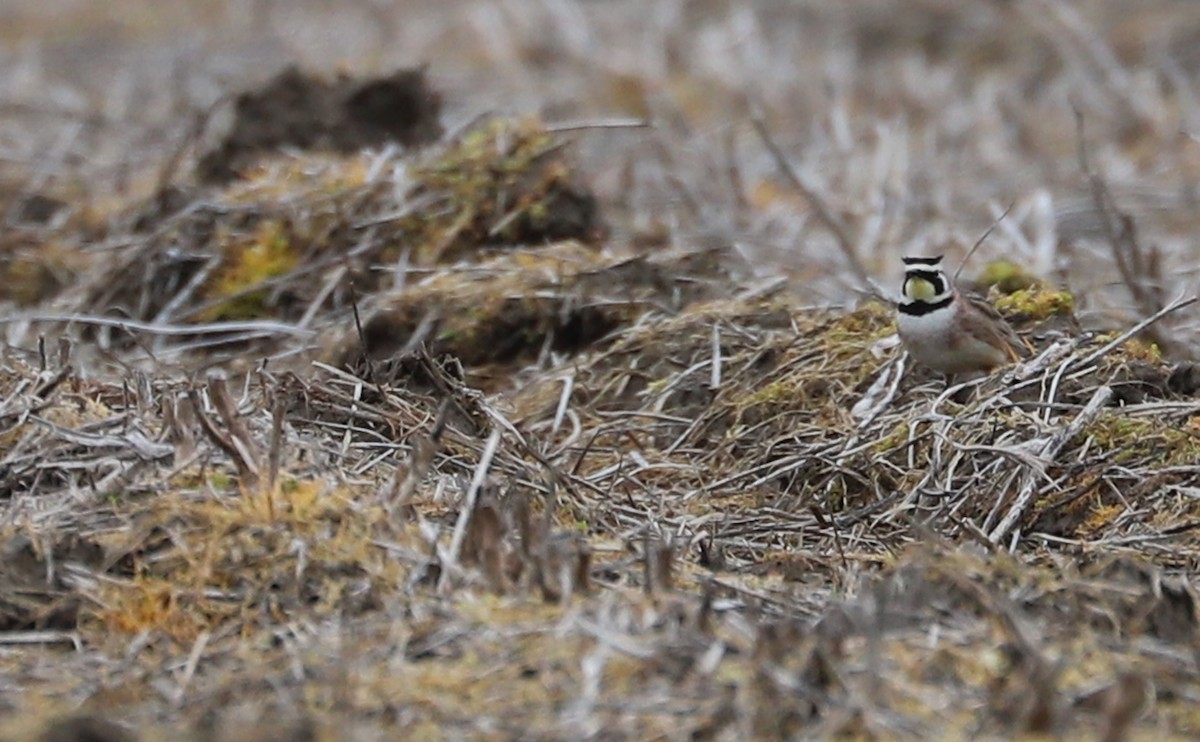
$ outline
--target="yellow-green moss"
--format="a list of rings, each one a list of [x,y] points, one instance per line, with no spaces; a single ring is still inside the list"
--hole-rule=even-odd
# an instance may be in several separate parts
[[[78,260],[72,256],[73,247],[53,242],[41,243],[31,240],[24,244],[19,236],[9,241],[16,244],[0,245],[0,299],[13,301],[19,306],[32,306],[56,293],[66,285],[74,272],[70,265]]]
[[[1099,534],[1122,514],[1126,512],[1126,505],[1119,503],[1095,504],[1090,510],[1077,531],[1086,534]]]
[[[900,419],[894,425],[891,431],[885,436],[881,438],[873,445],[872,450],[877,454],[885,454],[908,443],[910,439],[910,428],[909,421],[905,419]]]
[[[835,352],[860,352],[875,341],[895,332],[895,314],[892,308],[881,303],[871,302],[858,309],[835,320],[824,329],[823,338],[826,349]]]
[[[1124,343],[1120,348],[1120,357],[1126,361],[1138,360],[1156,364],[1164,362],[1162,352],[1156,343],[1144,341],[1138,338],[1132,338]]]
[[[304,156],[262,160],[244,171],[239,179],[226,186],[223,197],[230,203],[260,207],[265,202],[295,199],[299,192],[337,197],[365,186],[370,159],[361,155],[349,156],[330,153],[306,152]]]
[[[812,415],[815,421],[828,423],[830,430],[840,429],[854,389],[875,372],[882,361],[870,352],[871,345],[895,331],[893,312],[882,304],[872,303],[858,310],[831,320],[823,316],[816,321],[810,316],[797,315],[793,318],[801,334],[819,343],[820,351],[814,357],[809,346],[804,352],[804,361],[786,357],[781,360],[777,375],[751,391],[734,403],[742,423],[752,423],[783,411],[800,410]]]
[[[467,247],[492,242],[517,241],[521,232],[548,219],[556,186],[565,184],[569,177],[569,169],[563,161],[552,159],[560,144],[535,118],[519,120],[496,119],[479,129],[470,132],[435,160],[415,167],[410,176],[418,192],[439,195],[445,199],[431,217],[425,210],[404,219],[399,226],[412,237],[406,243],[416,246],[416,258],[424,263],[451,257]]]
[[[780,378],[776,379],[760,387],[742,400],[742,408],[749,408],[761,405],[777,405],[794,401],[798,394],[798,385],[803,381],[796,375],[790,374]]]
[[[1011,294],[1019,291],[1037,288],[1043,283],[1019,265],[1009,260],[1001,259],[989,262],[984,267],[978,278],[978,282],[986,286],[995,286],[998,291],[1003,294]]]
[[[1174,427],[1158,420],[1146,418],[1134,418],[1114,411],[1102,413],[1088,428],[1087,432],[1094,444],[1105,450],[1115,450],[1114,460],[1119,463],[1150,459],[1158,466],[1171,466],[1187,463],[1193,463],[1200,458],[1200,437],[1187,430]]]
[[[128,587],[111,590],[106,607],[97,613],[97,618],[108,630],[129,634],[137,634],[151,629],[162,631],[176,640],[190,643],[204,629],[204,622],[191,605],[193,591],[186,585],[155,577],[142,575],[135,578]]]
[[[1000,296],[995,303],[996,309],[1006,316],[1016,316],[1037,321],[1056,316],[1071,315],[1074,311],[1074,298],[1071,292],[1035,286]]]
[[[234,484],[234,477],[227,472],[216,470],[211,473],[208,478],[209,485],[215,490],[219,492],[226,491],[232,488]]]
[[[870,351],[874,343],[896,332],[895,315],[891,308],[879,303],[870,303],[849,314],[835,320],[822,331],[822,343],[825,359],[830,362],[843,364],[834,368],[844,376],[840,379],[848,389],[855,387],[875,372],[884,359],[875,357]],[[843,365],[852,359],[858,360],[847,368]]]
[[[310,606],[318,615],[338,610],[341,603],[354,600],[345,592],[345,571],[349,568],[377,586],[397,583],[402,569],[371,543],[376,526],[385,517],[382,510],[351,505],[352,499],[336,485],[321,479],[300,479],[283,476],[272,494],[263,489],[242,490],[236,497],[187,502],[170,495],[157,504],[163,520],[181,525],[181,543],[173,558],[137,563],[138,578],[130,585],[113,585],[106,596],[106,608],[94,615],[110,631],[134,633],[150,628],[163,628],[182,641],[192,641],[201,630],[210,630],[237,618],[238,608],[208,597],[208,590],[245,589],[251,592],[293,573],[300,558],[307,565],[306,579],[321,588],[314,593],[321,598]],[[289,546],[298,540],[308,545],[303,558]]]
[[[263,220],[245,240],[232,239],[225,243],[223,263],[208,284],[206,294],[209,299],[229,298],[214,305],[203,315],[209,321],[244,319],[260,317],[266,312],[267,290],[254,288],[272,279],[288,274],[298,265],[299,257],[294,247],[294,238],[287,226],[277,220]]]

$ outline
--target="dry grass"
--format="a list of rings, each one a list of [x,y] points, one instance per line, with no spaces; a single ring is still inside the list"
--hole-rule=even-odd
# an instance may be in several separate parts
[[[0,729],[3,739],[192,739],[591,738],[619,739],[946,738],[1184,739],[1196,735],[1200,445],[1194,290],[1194,7],[1164,0],[1131,17],[1116,2],[912,3],[853,3],[459,3],[453,9],[351,2],[331,15],[318,3],[206,3],[152,17],[113,6],[114,38],[96,38],[87,12],[55,25],[31,10],[15,17],[41,43],[0,47],[20,72],[0,86],[7,346],[0,358]],[[428,58],[449,107],[446,134],[428,146],[343,154],[294,150],[265,156],[227,185],[198,185],[188,173],[219,136],[216,71],[289,58],[294,43],[309,64],[373,70]],[[1036,352],[981,382],[955,386],[907,363],[886,300],[900,254],[945,249],[959,257],[991,226],[963,275],[979,279]],[[162,34],[166,18],[211,31],[182,46]]]

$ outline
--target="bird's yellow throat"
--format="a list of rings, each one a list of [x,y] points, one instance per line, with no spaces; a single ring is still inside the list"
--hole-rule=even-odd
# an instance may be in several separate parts
[[[908,277],[906,284],[906,293],[909,298],[918,301],[932,301],[936,296],[936,288],[934,284],[926,279],[918,277]]]

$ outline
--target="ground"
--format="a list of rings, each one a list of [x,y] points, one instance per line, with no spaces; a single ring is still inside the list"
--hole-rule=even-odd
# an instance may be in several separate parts
[[[1200,730],[1196,572],[1200,554],[1200,380],[1195,295],[1199,9],[1186,0],[1147,2],[1131,15],[1119,0],[768,2],[268,2],[264,0],[91,4],[61,0],[0,8],[0,276],[4,334],[0,379],[0,738],[17,740],[490,739],[1192,739]],[[939,253],[1006,316],[1029,346],[1029,359],[963,385],[912,365],[896,341],[892,301],[903,255]]]

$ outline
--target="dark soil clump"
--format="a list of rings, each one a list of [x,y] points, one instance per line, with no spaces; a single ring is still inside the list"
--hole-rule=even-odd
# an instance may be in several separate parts
[[[262,153],[284,147],[350,152],[394,142],[409,147],[434,142],[443,134],[440,119],[441,95],[427,85],[424,68],[403,69],[385,77],[363,80],[342,75],[331,82],[290,67],[259,89],[243,92],[234,101],[234,124],[219,144],[202,156],[197,169],[198,179],[208,183],[225,183],[234,179]]]

